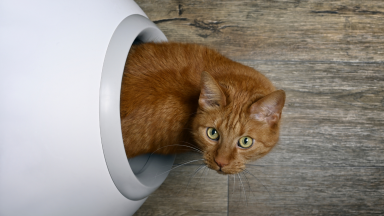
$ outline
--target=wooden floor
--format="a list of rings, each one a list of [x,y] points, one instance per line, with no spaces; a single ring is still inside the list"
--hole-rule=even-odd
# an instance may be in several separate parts
[[[247,167],[252,174],[241,174],[241,179],[236,176],[223,176],[209,170],[199,169],[198,163],[181,167],[172,171],[165,183],[151,196],[135,215],[294,215],[384,215],[384,0],[345,0],[341,1],[295,0],[262,0],[252,1],[230,0],[137,0],[138,4],[166,35],[170,41],[199,43],[215,48],[228,57],[258,70],[263,73],[287,93],[287,102],[283,112],[283,126],[279,144],[270,154]],[[178,156],[176,164],[195,159],[200,155],[187,154]]]

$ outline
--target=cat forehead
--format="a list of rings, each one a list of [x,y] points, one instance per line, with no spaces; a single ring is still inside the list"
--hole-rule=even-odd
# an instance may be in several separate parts
[[[220,86],[224,87],[222,89],[226,97],[227,105],[226,107],[222,108],[223,112],[224,110],[228,110],[231,112],[236,112],[238,113],[243,112],[247,112],[249,107],[255,102],[260,99],[264,97],[268,93],[255,89],[251,89],[235,87],[231,85],[220,83]]]
[[[220,131],[234,134],[255,133],[262,124],[251,117],[249,110],[252,104],[256,101],[266,95],[260,92],[253,92],[245,89],[239,90],[241,89],[234,90],[231,85],[227,85],[223,90],[226,96],[228,102],[225,107],[219,107],[215,109],[205,112],[205,116],[203,118],[208,124],[216,127]],[[220,85],[224,85],[222,82]]]
[[[255,120],[251,118],[249,113],[245,111],[237,112],[235,112],[230,110],[226,110],[222,112],[217,112],[210,117],[210,119],[211,119],[209,123],[213,124],[219,131],[223,133],[224,132],[229,134],[238,135],[242,135],[246,134],[250,135],[256,133],[257,133],[258,129],[262,127],[263,125],[262,123]]]

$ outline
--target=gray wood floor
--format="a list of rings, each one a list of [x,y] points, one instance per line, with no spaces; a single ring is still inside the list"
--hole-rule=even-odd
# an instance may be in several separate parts
[[[228,57],[258,70],[287,92],[287,102],[283,112],[283,125],[280,142],[270,154],[246,167],[252,174],[241,174],[241,182],[238,177],[221,175],[209,170],[200,169],[198,164],[188,165],[174,170],[163,185],[153,194],[135,215],[384,215],[384,0],[307,1],[303,0],[212,1],[204,0],[137,0],[138,4],[166,35],[170,41],[199,43],[215,48]],[[199,158],[198,154],[187,154],[178,156],[176,164]]]

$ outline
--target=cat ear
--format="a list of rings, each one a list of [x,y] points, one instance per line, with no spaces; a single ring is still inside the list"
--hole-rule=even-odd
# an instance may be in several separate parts
[[[199,100],[199,106],[203,109],[209,109],[219,107],[224,107],[226,104],[226,98],[222,90],[219,85],[215,80],[209,73],[204,71],[201,75],[201,90]]]
[[[250,110],[251,116],[256,119],[260,121],[264,121],[266,122],[271,126],[272,126],[279,121],[281,117],[281,113],[284,106],[285,100],[285,92],[282,90],[277,90],[265,96],[251,105]]]

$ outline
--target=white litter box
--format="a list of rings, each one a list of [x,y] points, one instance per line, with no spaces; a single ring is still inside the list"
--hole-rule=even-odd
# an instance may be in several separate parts
[[[144,42],[155,41],[166,41],[166,37],[147,17],[133,0],[105,0],[27,1],[3,0],[0,4],[0,216],[21,215],[51,216],[64,215],[99,216],[131,215],[140,207],[149,195],[161,185],[168,174],[157,175],[171,169],[175,156],[145,155],[128,161],[125,155],[121,132],[119,107],[121,82],[124,65],[129,50],[134,40],[139,39]]]

